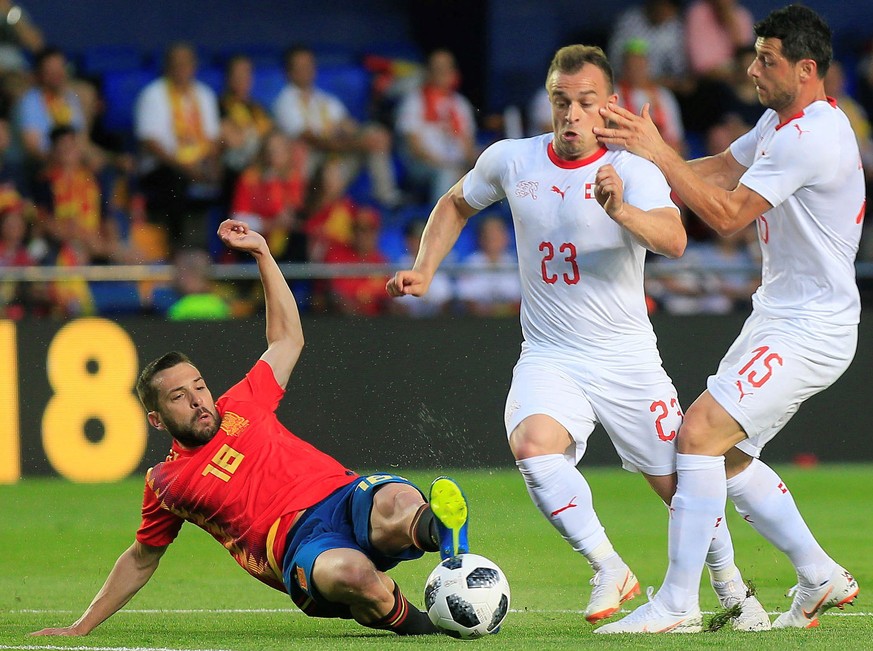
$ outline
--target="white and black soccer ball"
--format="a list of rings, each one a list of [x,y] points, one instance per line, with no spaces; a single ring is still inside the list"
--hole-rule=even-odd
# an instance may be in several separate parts
[[[431,573],[426,582],[424,600],[428,616],[437,628],[451,636],[467,639],[471,639],[497,632],[507,613],[510,605],[510,589],[506,577],[494,562],[480,555],[468,553],[455,556],[442,561]]]

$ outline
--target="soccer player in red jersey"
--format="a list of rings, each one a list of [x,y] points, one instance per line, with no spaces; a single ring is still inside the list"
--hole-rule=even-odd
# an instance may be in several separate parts
[[[126,604],[152,577],[162,556],[186,520],[198,525],[221,543],[248,573],[271,587],[288,593],[303,612],[310,616],[352,618],[363,625],[406,635],[438,632],[425,613],[410,605],[386,571],[402,561],[421,557],[425,551],[440,551],[443,557],[466,551],[466,501],[458,486],[448,478],[437,478],[431,488],[430,503],[410,481],[392,474],[359,475],[296,436],[279,423],[275,412],[304,343],[296,302],[263,237],[241,221],[227,220],[219,228],[220,239],[231,249],[248,252],[256,259],[265,294],[267,350],[243,379],[215,401],[198,370],[184,354],[171,351],[144,367],[136,387],[151,425],[172,435],[171,454],[147,472],[141,524],[133,544],[120,556],[104,584],[83,615],[70,626],[38,630],[35,635],[84,636]]]

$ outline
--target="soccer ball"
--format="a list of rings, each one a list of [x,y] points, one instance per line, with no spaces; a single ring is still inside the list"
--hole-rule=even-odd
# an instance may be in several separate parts
[[[495,563],[480,555],[465,553],[443,560],[431,573],[426,582],[424,600],[428,616],[437,628],[451,636],[470,639],[497,632],[508,611],[510,603],[510,588],[505,576]]]

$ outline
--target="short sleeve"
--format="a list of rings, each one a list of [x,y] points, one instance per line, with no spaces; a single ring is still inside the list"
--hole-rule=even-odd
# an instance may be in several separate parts
[[[481,210],[501,200],[506,197],[502,182],[502,175],[507,166],[507,159],[511,145],[510,141],[504,140],[493,144],[481,154],[474,167],[466,176],[463,185],[464,198],[468,204],[477,210]]]
[[[838,169],[837,151],[825,130],[805,134],[804,138],[798,138],[796,131],[783,128],[772,141],[765,155],[759,157],[740,178],[740,183],[763,197],[774,207],[782,203],[802,187],[813,184],[825,173],[833,174],[833,170]]]
[[[732,143],[729,148],[731,154],[739,164],[746,168],[751,167],[754,161],[755,153],[758,138],[757,134],[758,128],[757,126],[751,129]]]
[[[153,490],[149,485],[147,475],[142,508],[142,520],[136,535],[136,540],[143,544],[158,547],[168,546],[177,536],[184,522],[182,518],[161,507],[160,501]]]
[[[275,411],[285,392],[276,380],[271,366],[263,360],[259,360],[245,378],[231,388],[216,401],[220,411],[224,402],[231,400],[242,402],[254,403],[271,412]]]
[[[670,197],[671,190],[662,172],[653,163],[635,156],[625,159],[617,170],[622,179],[624,186],[624,200],[629,204],[641,210],[646,211],[661,208],[669,208],[678,209]]]

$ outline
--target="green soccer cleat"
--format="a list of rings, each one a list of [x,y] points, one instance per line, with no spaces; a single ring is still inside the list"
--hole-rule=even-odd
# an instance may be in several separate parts
[[[469,548],[467,532],[468,516],[468,509],[466,497],[457,483],[449,477],[442,476],[435,479],[431,484],[429,501],[432,511],[435,516],[440,540],[440,557],[444,559],[469,552]]]

